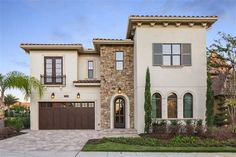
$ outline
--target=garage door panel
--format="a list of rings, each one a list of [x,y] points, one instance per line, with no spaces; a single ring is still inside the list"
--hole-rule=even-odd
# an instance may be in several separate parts
[[[76,118],[75,120],[76,113],[75,109],[71,108],[67,109],[69,110],[68,119],[68,129],[73,129],[77,128],[75,127],[76,121],[75,122]]]
[[[60,116],[59,120],[60,118],[59,124],[60,122],[60,129],[70,129],[68,127],[68,123],[70,123],[69,119],[68,121],[69,109],[64,108],[60,108]]]
[[[95,119],[94,102],[45,102],[43,103],[39,103],[39,129],[94,129],[95,127]]]

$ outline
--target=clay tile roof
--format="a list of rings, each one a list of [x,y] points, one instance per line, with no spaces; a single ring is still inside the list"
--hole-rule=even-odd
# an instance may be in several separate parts
[[[76,80],[78,81],[74,81],[74,83],[100,83],[100,80]]]
[[[68,44],[68,46],[73,45],[83,45],[79,43],[76,43],[66,44],[58,43],[52,44],[38,43],[21,43],[21,45],[51,45],[49,46],[54,45],[63,45],[67,46]]]
[[[128,40],[126,39],[118,39],[104,38],[93,38],[93,40],[106,40],[104,41],[108,40],[119,41]]]
[[[172,15],[174,16],[168,15],[132,15],[129,17],[181,17],[179,18],[183,17],[187,17],[194,18],[195,17],[200,18],[198,17],[203,18],[209,18],[207,17],[213,18],[211,17],[215,18],[214,17],[216,18],[218,16],[186,16],[182,15],[184,16],[180,16]]]

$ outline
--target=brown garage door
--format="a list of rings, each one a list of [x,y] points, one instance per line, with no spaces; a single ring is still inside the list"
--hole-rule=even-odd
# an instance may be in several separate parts
[[[93,102],[40,102],[39,105],[39,129],[94,129],[95,125],[95,111],[94,113],[95,103]]]

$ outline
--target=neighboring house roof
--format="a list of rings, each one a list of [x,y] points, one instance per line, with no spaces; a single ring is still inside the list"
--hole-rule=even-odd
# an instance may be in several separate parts
[[[13,105],[21,106],[30,107],[31,103],[30,105],[30,102],[17,102]]]
[[[147,15],[133,15],[129,16],[127,33],[125,38],[132,39],[134,35],[134,31],[136,27],[140,27],[142,25],[149,25],[153,27],[153,26],[158,25],[163,25],[165,26],[170,25],[174,25],[177,27],[179,27],[181,25],[188,25],[192,27],[192,26],[196,25],[201,26],[207,28],[211,27],[212,24],[216,21],[218,17],[216,16],[169,16]]]
[[[212,82],[212,87],[215,96],[220,95],[225,95],[224,91],[227,80],[227,77],[230,71],[231,67],[229,64],[228,64],[223,60],[220,57],[217,53],[212,53],[209,57],[210,60],[209,60],[212,66],[209,67],[209,73],[211,74]]]

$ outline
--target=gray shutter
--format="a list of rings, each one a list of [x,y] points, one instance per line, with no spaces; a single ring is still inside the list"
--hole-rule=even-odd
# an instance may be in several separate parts
[[[189,66],[193,65],[192,64],[191,53],[191,44],[185,43],[183,44],[181,44],[181,49],[182,61],[182,65]]]
[[[157,43],[153,43],[153,66],[163,65],[162,64],[162,44]]]

